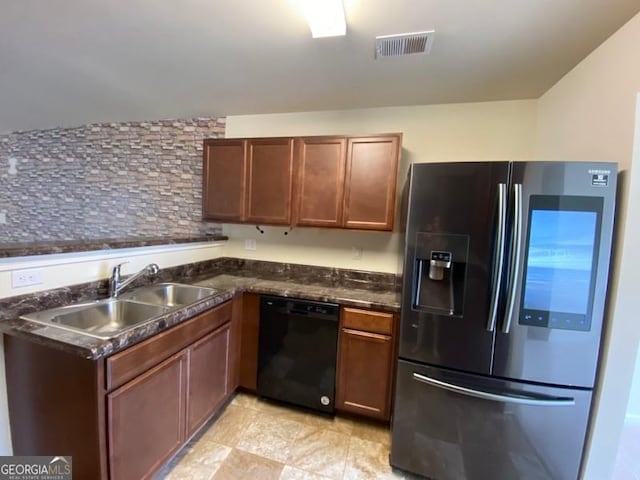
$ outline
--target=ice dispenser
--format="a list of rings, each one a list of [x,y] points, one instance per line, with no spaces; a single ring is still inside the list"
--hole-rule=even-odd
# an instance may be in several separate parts
[[[416,274],[413,287],[413,305],[414,309],[442,315],[457,316],[462,316],[466,271],[468,259],[468,245],[469,239],[467,235],[431,233],[419,232],[417,235],[415,252]]]

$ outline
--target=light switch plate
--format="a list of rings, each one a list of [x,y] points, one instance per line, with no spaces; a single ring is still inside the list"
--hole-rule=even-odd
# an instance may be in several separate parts
[[[249,250],[254,251],[256,250],[256,240],[254,239],[246,239],[245,242],[245,250]]]
[[[12,287],[16,288],[35,285],[42,284],[43,282],[43,269],[29,269],[27,270],[18,270],[12,272]]]

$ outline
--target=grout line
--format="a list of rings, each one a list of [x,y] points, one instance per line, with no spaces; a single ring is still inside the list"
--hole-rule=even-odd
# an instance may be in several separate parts
[[[344,480],[346,473],[347,463],[348,465],[351,450],[351,446],[352,440],[354,436],[352,432],[349,436],[349,440],[347,448],[347,454],[345,460],[345,466],[344,464],[342,479]]]

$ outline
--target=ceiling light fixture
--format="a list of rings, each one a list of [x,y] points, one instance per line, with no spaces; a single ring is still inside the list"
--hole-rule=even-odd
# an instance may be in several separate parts
[[[343,0],[300,0],[301,9],[306,18],[312,33],[312,38],[317,38],[346,35],[346,21]]]

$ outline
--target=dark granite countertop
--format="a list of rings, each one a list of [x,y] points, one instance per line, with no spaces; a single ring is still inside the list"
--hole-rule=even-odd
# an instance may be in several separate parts
[[[246,277],[223,274],[212,278],[197,282],[194,284],[227,291],[266,294],[317,301],[337,303],[346,306],[384,310],[396,312],[400,311],[400,293],[393,291],[373,291],[364,289],[302,284],[290,281],[268,280],[252,277]]]
[[[105,357],[124,349],[215,306],[233,298],[233,292],[221,291],[218,294],[186,307],[174,310],[141,325],[121,333],[109,339],[99,338],[53,326],[49,326],[19,318],[0,321],[0,332],[27,339],[39,344],[56,348],[94,360]]]
[[[198,235],[200,236],[162,237],[154,237],[99,239],[55,241],[0,244],[0,258],[29,256],[98,250],[104,250],[126,248],[175,244],[204,242],[228,240],[228,237],[221,235]]]
[[[319,283],[300,282],[290,278],[270,280],[246,275],[237,275],[211,272],[207,273],[198,272],[184,278],[160,278],[164,281],[171,280],[219,289],[217,294],[191,305],[170,312],[151,321],[108,339],[102,339],[52,326],[47,326],[19,318],[19,315],[35,310],[28,297],[11,305],[14,313],[4,312],[0,317],[0,332],[18,336],[40,344],[58,348],[94,360],[111,355],[232,298],[236,293],[247,292],[277,295],[304,299],[337,303],[346,306],[377,309],[396,312],[400,310],[400,293],[395,289],[370,289],[343,285],[329,286]],[[49,301],[41,299],[47,292],[40,295],[39,304],[50,304],[49,308],[63,304],[77,303],[80,299],[70,297],[65,288],[50,293]]]

